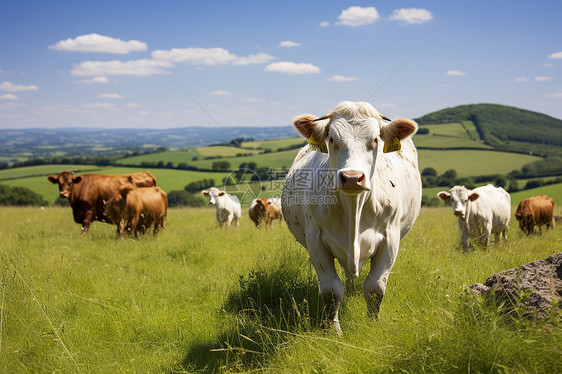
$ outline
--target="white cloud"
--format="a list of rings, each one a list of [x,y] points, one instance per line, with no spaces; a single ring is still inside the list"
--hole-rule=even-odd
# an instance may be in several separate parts
[[[127,108],[140,108],[140,105],[137,103],[129,103],[125,105]]]
[[[562,92],[558,92],[554,93],[549,93],[545,95],[546,97],[553,98],[558,98],[562,99]]]
[[[218,95],[216,96],[228,95],[233,94],[229,91],[223,90],[215,90],[210,93],[210,95]]]
[[[328,80],[340,82],[344,82],[355,81],[357,80],[357,77],[348,77],[339,75],[335,75],[329,78],[328,79]]]
[[[432,13],[426,9],[412,8],[395,9],[389,19],[394,20],[400,21],[407,24],[421,24],[430,21],[433,17]]]
[[[5,95],[0,95],[0,100],[18,100],[17,96],[16,96],[12,94],[3,94]]]
[[[175,63],[184,62],[194,65],[200,65],[209,66],[230,64],[243,65],[266,63],[274,59],[275,57],[262,53],[245,57],[240,57],[222,48],[174,48],[170,50],[157,50],[152,53],[152,57],[161,63],[163,62],[171,64]]]
[[[285,62],[278,62],[270,64],[264,69],[265,71],[296,75],[311,74],[320,73],[321,70],[317,67],[311,64],[305,63],[298,63],[283,61]]]
[[[82,35],[72,39],[62,40],[53,45],[49,46],[49,48],[61,51],[71,51],[91,53],[105,53],[126,54],[135,51],[146,51],[148,48],[146,43],[135,40],[124,41],[119,39],[92,33],[93,34]]]
[[[516,82],[520,83],[524,82],[528,82],[529,80],[528,78],[524,77],[518,77],[520,78],[516,78],[515,81]]]
[[[107,77],[103,76],[99,76],[91,79],[85,79],[81,80],[82,83],[89,84],[101,84],[108,83],[109,81],[109,79]]]
[[[276,58],[272,56],[264,53],[257,53],[259,54],[252,55],[245,57],[239,57],[234,61],[234,65],[246,65],[259,64],[266,63],[270,61],[275,59]]]
[[[554,66],[554,64],[550,63],[546,63],[542,65],[544,66],[543,67],[549,68]]]
[[[107,94],[102,94],[98,95],[99,98],[114,99],[122,99],[125,97],[117,93],[105,93]]]
[[[146,59],[139,59],[141,60],[120,61],[116,60],[110,61],[85,61],[75,65],[74,69],[71,72],[72,75],[83,76],[94,76],[117,75],[136,75],[143,76],[164,73],[159,65],[159,64],[152,60]],[[160,65],[166,67],[170,67],[174,65],[164,62],[160,62]]]
[[[556,59],[562,59],[562,51],[558,52],[557,52],[550,55],[549,58]]]
[[[331,24],[327,21],[324,21],[319,24],[321,27],[327,27]]]
[[[7,81],[3,81],[5,82],[0,83],[0,90],[2,90],[8,92],[31,91],[37,91],[38,87],[34,85],[18,85]]]
[[[279,47],[297,47],[301,45],[301,44],[297,42],[290,41],[286,40],[288,41],[282,41],[279,45]]]
[[[115,110],[116,108],[115,104],[111,103],[101,102],[95,102],[93,103],[87,103],[80,105],[84,108],[91,109],[100,109]]]
[[[374,23],[376,21],[380,18],[377,10],[373,7],[368,7],[352,6],[344,10],[343,10],[338,18],[340,22],[335,23],[339,25],[344,25],[354,27],[362,26]]]
[[[542,82],[546,81],[550,81],[552,78],[553,77],[543,76],[536,76],[535,79],[535,81]]]
[[[446,75],[451,76],[464,76],[468,74],[466,72],[462,72],[457,70],[449,70],[446,74]]]

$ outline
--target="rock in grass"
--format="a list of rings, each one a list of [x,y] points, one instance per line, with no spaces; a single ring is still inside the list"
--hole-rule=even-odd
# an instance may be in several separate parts
[[[477,283],[470,286],[471,290],[485,297],[489,297],[493,293],[498,301],[502,301],[509,300],[511,306],[519,305],[523,303],[525,311],[534,314],[538,317],[543,318],[548,315],[547,310],[551,309],[554,304],[560,310],[562,307],[562,253],[558,253],[543,260],[533,262],[495,274],[489,277],[484,284]]]

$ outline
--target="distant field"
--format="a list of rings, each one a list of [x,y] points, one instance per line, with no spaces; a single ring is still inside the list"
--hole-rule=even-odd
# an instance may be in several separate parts
[[[291,146],[302,144],[307,140],[301,137],[297,137],[293,138],[281,139],[261,141],[247,142],[242,143],[242,148],[258,149],[256,148],[263,149],[270,149],[274,152],[281,148],[285,148]]]
[[[467,133],[465,129],[461,123],[452,123],[448,124],[434,124],[424,125],[421,127],[429,129],[429,134],[434,135],[439,135],[452,137],[456,137],[466,139],[471,139]]]
[[[231,157],[220,159],[220,161],[228,161],[230,164],[232,169],[237,169],[241,163],[255,162],[260,167],[268,167],[277,168],[290,167],[299,149],[287,150],[289,151],[276,152],[261,154],[252,156],[236,157]],[[218,160],[200,160],[190,163],[190,164],[200,168],[205,168],[209,169],[212,168],[212,163]]]
[[[442,136],[435,135],[429,134],[418,134],[413,137],[414,142],[417,147],[438,148],[473,148],[492,149],[492,147],[477,141],[470,140],[469,138],[465,138]]]
[[[260,152],[260,150],[255,150],[243,149],[235,147],[221,146],[213,146],[211,147],[201,147],[196,149],[199,154],[203,157],[215,156],[219,155],[225,157],[232,157],[238,154],[247,153],[253,153],[255,154]]]
[[[193,157],[201,157],[199,153],[196,149],[190,149],[185,151],[172,151],[153,153],[137,156],[124,158],[117,161],[118,164],[139,165],[143,162],[155,162],[162,161],[165,163],[172,162],[176,167],[179,163],[184,162],[190,164]]]
[[[421,171],[427,167],[434,167],[440,175],[448,169],[453,169],[457,171],[458,177],[464,177],[481,175],[502,174],[506,174],[513,170],[519,170],[525,164],[539,160],[539,157],[521,154],[499,152],[482,150],[460,150],[456,151],[450,150],[419,150],[419,166]]]

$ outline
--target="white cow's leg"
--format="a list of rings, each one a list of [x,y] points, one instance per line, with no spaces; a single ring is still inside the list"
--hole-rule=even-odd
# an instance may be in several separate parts
[[[488,246],[490,242],[490,238],[492,229],[492,224],[491,222],[484,225],[482,225],[482,235],[481,244],[485,247],[487,247]]]
[[[226,217],[226,225],[229,226],[230,226],[233,220],[234,216],[234,215],[231,211]]]
[[[317,229],[312,230],[307,230],[306,236],[307,240],[307,247],[309,251],[310,257],[318,276],[321,294],[324,302],[325,311],[329,327],[334,329],[336,332],[341,333],[341,329],[338,316],[344,293],[344,286],[337,274],[334,263],[334,258],[329,254],[329,250],[323,243],[320,238],[320,234]]]
[[[363,292],[367,305],[367,312],[370,317],[374,319],[378,318],[381,304],[384,296],[389,275],[396,259],[399,247],[399,236],[395,238],[389,235],[394,230],[390,230],[386,241],[381,242],[376,252],[375,256],[371,258],[371,269],[364,282],[363,287]],[[399,233],[399,228],[395,232]]]
[[[469,234],[467,225],[463,220],[459,219],[458,224],[459,222],[459,229],[461,233],[461,245],[463,250],[465,251],[469,249]]]

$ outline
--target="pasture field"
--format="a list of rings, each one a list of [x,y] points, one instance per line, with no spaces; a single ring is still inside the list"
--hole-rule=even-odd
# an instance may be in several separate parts
[[[301,137],[290,138],[269,140],[260,141],[244,142],[243,141],[242,146],[245,149],[263,149],[261,150],[269,149],[273,151],[273,152],[277,151],[281,148],[285,148],[287,147],[299,145],[304,143],[305,139]]]
[[[416,134],[413,139],[416,147],[437,148],[471,148],[492,149],[492,147],[481,142],[471,140],[467,138],[454,137],[442,136],[438,136],[430,134]],[[421,149],[420,152],[426,151]]]
[[[352,373],[447,373],[454,372],[487,373],[562,373],[562,315],[553,312],[550,321],[536,321],[520,315],[503,313],[507,310],[466,291],[469,284],[485,281],[491,274],[552,255],[562,248],[561,225],[543,235],[526,238],[512,219],[508,241],[464,253],[459,249],[459,233],[448,208],[424,209],[411,232],[403,239],[378,321],[367,319],[361,287],[369,266],[363,269],[358,281],[348,283],[340,317],[343,335],[325,331],[321,322],[322,304],[319,300],[316,275],[304,248],[295,242],[285,225],[275,224],[273,230],[256,229],[244,209],[241,226],[216,230],[214,209],[170,209],[166,229],[157,239],[149,235],[137,240],[114,238],[114,226],[95,222],[87,238],[80,238],[80,226],[73,222],[69,208],[40,208],[0,208],[0,256],[2,260],[0,296],[0,373],[189,373],[244,372],[304,373],[315,372]]]
[[[437,170],[438,174],[442,174],[449,169],[453,169],[457,171],[458,177],[463,177],[498,174],[506,174],[513,170],[520,170],[523,165],[539,160],[539,157],[522,154],[482,150],[419,150],[419,167],[420,171],[427,167],[432,167]]]

